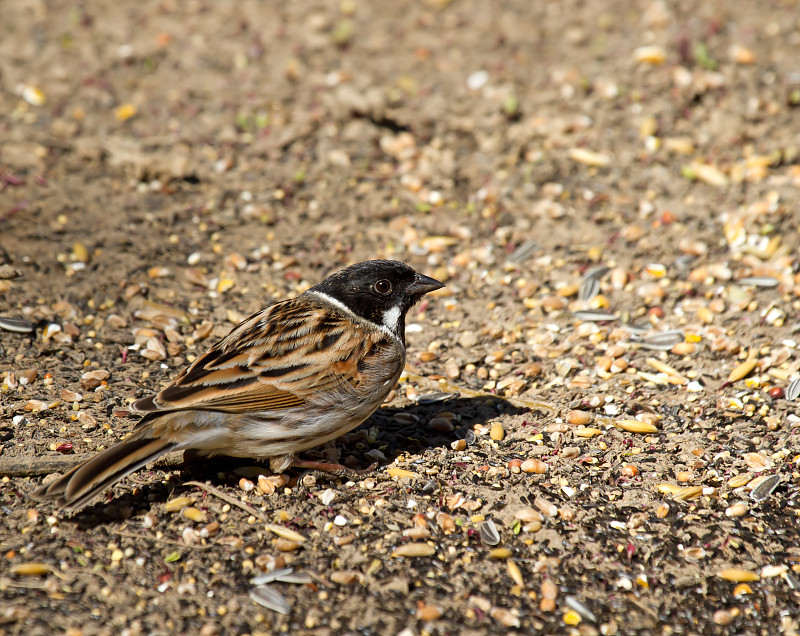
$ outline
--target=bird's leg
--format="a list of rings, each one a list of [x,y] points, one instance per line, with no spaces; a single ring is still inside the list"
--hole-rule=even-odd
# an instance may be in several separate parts
[[[341,464],[299,459],[295,458],[292,463],[292,467],[304,469],[308,471],[330,475],[337,477],[348,478],[353,478],[369,474],[377,468],[378,464],[374,463],[365,469],[358,470],[349,468]]]

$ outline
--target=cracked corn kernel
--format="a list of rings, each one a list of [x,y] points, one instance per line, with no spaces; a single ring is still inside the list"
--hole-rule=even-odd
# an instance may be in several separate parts
[[[569,610],[564,614],[563,618],[564,622],[568,625],[575,626],[581,622],[582,618],[578,613],[573,610]]]

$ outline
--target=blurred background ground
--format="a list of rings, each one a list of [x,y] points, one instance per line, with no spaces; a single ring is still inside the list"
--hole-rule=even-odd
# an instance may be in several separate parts
[[[34,335],[0,331],[2,466],[33,460],[1,483],[0,634],[316,633],[797,633],[800,589],[798,534],[797,322],[799,303],[800,14],[797,2],[411,2],[5,2],[0,34],[0,314],[36,324]],[[273,300],[296,294],[345,264],[378,256],[403,260],[449,285],[409,315],[409,373],[386,408],[321,456],[379,468],[359,481],[269,478],[260,464],[157,466],[116,486],[116,498],[69,519],[24,497],[42,479],[35,461],[96,452],[130,430],[129,402],[164,383],[240,319]],[[273,582],[252,601],[252,576],[284,566],[312,579],[306,583]],[[196,478],[253,507],[249,512],[184,481]]]

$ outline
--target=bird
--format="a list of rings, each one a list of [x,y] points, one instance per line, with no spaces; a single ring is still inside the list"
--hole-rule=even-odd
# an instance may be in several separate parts
[[[279,473],[298,462],[295,454],[335,439],[359,425],[379,407],[400,378],[406,359],[405,330],[406,313],[428,293],[444,287],[443,283],[419,273],[401,261],[371,260],[344,267],[295,297],[271,305],[249,316],[178,374],[166,388],[132,403],[132,410],[145,413],[130,435],[31,493],[33,500],[54,501],[65,512],[79,511],[121,479],[170,451],[191,450],[202,456],[224,455],[269,461],[271,470]]]

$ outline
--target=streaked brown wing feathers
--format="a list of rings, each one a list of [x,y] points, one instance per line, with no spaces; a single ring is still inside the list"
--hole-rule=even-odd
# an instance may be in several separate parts
[[[315,398],[313,394],[339,388],[352,391],[362,383],[360,363],[384,336],[381,332],[371,332],[322,306],[310,303],[306,297],[303,303],[295,299],[278,303],[248,318],[179,375],[174,382],[154,396],[140,400],[134,406],[142,411],[209,410],[235,412],[266,411],[300,406]]]

